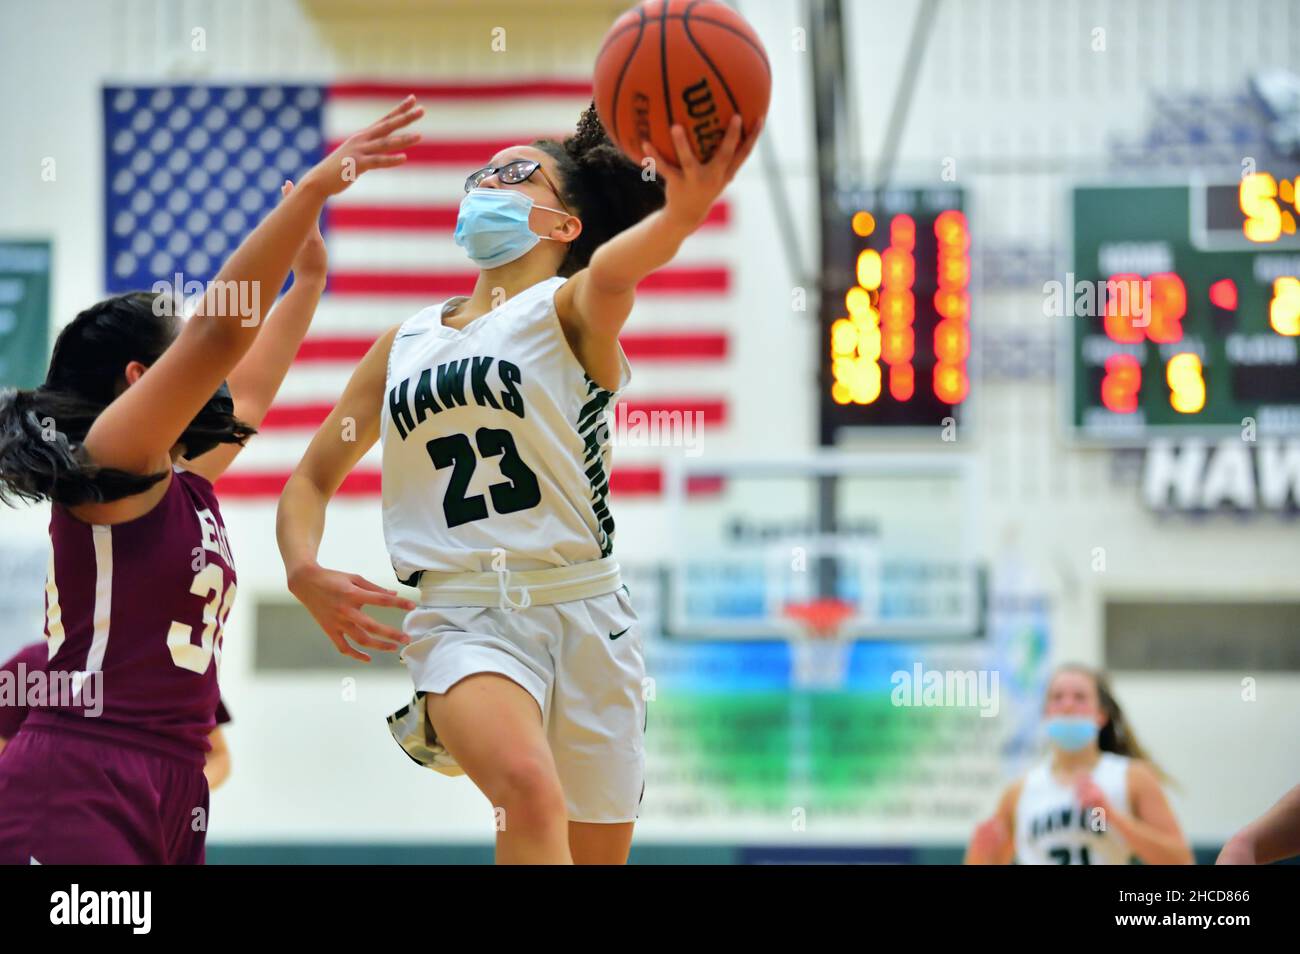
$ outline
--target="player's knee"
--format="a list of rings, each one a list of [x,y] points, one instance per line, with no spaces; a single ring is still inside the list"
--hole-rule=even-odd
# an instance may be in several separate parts
[[[553,769],[542,759],[531,754],[508,757],[488,794],[494,806],[505,810],[508,824],[510,819],[530,827],[546,825],[565,818],[566,811],[563,791]]]

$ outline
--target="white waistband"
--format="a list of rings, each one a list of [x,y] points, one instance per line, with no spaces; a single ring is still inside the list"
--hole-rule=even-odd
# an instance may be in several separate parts
[[[524,609],[532,605],[544,605],[583,599],[613,592],[622,585],[620,569],[616,560],[611,556],[579,564],[526,571],[492,571],[473,573],[442,573],[424,570],[419,581],[420,605],[429,607],[452,606],[472,606],[495,607],[508,610]]]

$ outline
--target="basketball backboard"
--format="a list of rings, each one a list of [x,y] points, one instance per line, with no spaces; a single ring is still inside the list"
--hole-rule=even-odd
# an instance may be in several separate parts
[[[673,545],[666,583],[663,624],[666,634],[679,638],[788,639],[800,624],[787,613],[788,606],[825,598],[850,601],[856,609],[842,624],[845,638],[953,639],[979,636],[983,620],[984,585],[973,549],[973,488],[966,466],[949,455],[878,456],[826,451],[808,456],[783,459],[678,459],[669,466],[665,486]]]

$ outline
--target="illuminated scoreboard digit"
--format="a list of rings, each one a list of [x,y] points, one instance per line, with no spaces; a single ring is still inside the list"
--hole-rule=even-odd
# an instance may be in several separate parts
[[[960,190],[895,189],[840,194],[841,221],[834,222],[824,268],[829,306],[823,305],[822,337],[821,412],[823,441],[830,443],[841,428],[935,428],[957,415],[970,390],[971,241]]]
[[[1252,426],[1259,437],[1300,434],[1300,279],[1300,180],[1261,172],[1231,182],[1147,186],[1131,185],[1077,188],[1073,195],[1073,259],[1062,294],[1072,351],[1071,424],[1077,436],[1129,445],[1158,434],[1229,434]]]

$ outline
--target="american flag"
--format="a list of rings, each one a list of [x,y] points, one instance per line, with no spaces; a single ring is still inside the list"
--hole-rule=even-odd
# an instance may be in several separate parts
[[[451,239],[466,176],[505,146],[570,134],[592,95],[587,80],[543,79],[531,81],[411,85],[396,83],[120,86],[104,88],[105,172],[105,283],[110,293],[154,286],[155,282],[208,281],[242,238],[278,201],[284,178],[297,179],[345,136],[372,122],[410,92],[417,94],[427,113],[414,129],[424,136],[401,168],[371,172],[331,201],[322,224],[331,264],[327,290],[291,371],[260,431],[218,486],[223,497],[276,497],[317,427],[329,413],[355,365],[378,335],[428,304],[471,291],[477,271]],[[639,288],[637,305],[621,340],[635,370],[623,411],[699,413],[706,428],[726,427],[728,409],[725,371],[729,347],[725,303],[731,291],[734,257],[731,207],[724,198],[670,266],[648,277]],[[618,450],[611,484],[618,495],[659,494],[663,476],[652,449]],[[341,495],[374,496],[381,490],[378,447],[371,450],[343,485]]]

